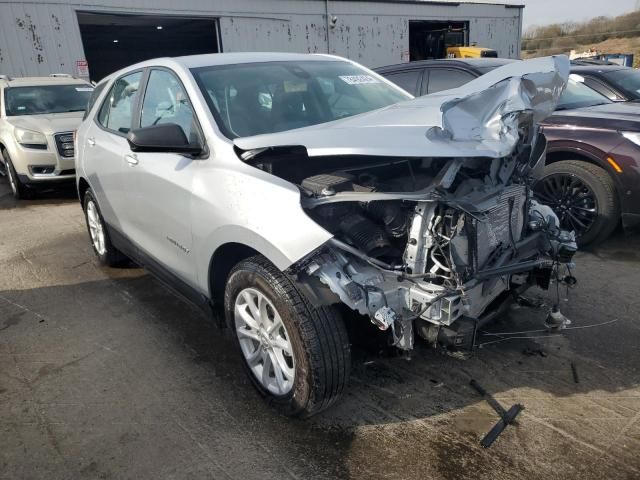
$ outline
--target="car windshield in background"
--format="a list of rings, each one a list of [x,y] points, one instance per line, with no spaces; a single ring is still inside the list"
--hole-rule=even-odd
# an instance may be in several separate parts
[[[625,92],[632,98],[638,98],[640,95],[640,72],[634,69],[628,68],[630,69],[623,69],[607,72],[603,72],[603,76],[612,84],[616,87]]]
[[[85,110],[93,88],[87,85],[77,84],[73,85],[57,85],[35,86],[13,87],[5,89],[5,107],[7,116],[14,116],[76,112]]]
[[[581,82],[577,81],[573,78],[569,78],[566,89],[561,97],[556,110],[565,110],[577,108],[581,108],[611,103],[611,101],[602,95],[588,87]]]
[[[277,62],[231,65],[199,68],[192,71],[222,132],[228,137],[233,138],[284,131],[323,123],[367,112],[412,98],[368,72],[347,62],[333,61],[309,61],[304,62]]]

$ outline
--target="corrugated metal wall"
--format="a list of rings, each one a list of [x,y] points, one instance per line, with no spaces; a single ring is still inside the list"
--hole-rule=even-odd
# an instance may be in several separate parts
[[[316,0],[183,0],[177,2],[170,0],[86,0],[80,1],[49,0],[45,3],[0,0],[0,73],[16,75],[45,75],[53,72],[76,73],[76,61],[85,59],[75,11],[219,17],[223,51],[268,51],[327,52],[327,27],[324,1]],[[518,57],[520,53],[521,9],[491,4],[467,4],[451,5],[420,3],[395,3],[352,1],[330,1],[329,14],[336,17],[335,27],[330,28],[329,42],[331,53],[345,56],[371,67],[403,62],[409,47],[408,20],[457,20],[470,22],[470,42],[496,49],[502,57]]]

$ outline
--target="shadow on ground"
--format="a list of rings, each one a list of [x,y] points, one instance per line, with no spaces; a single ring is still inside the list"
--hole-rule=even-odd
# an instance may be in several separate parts
[[[0,210],[7,209],[27,208],[32,206],[47,205],[59,205],[78,201],[75,185],[73,182],[68,185],[52,187],[53,188],[39,187],[32,191],[32,197],[26,200],[16,200],[13,196],[6,177],[0,176]]]

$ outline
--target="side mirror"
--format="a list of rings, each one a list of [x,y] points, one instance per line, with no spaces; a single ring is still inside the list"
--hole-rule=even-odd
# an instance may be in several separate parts
[[[203,147],[198,144],[190,144],[183,130],[179,125],[172,123],[167,123],[131,130],[127,135],[127,140],[133,152],[177,153],[195,155],[202,153]]]

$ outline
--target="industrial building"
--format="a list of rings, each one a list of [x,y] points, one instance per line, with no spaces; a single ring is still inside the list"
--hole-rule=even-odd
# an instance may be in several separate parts
[[[66,73],[96,81],[119,68],[148,58],[205,53],[249,51],[326,52],[347,57],[372,68],[412,60],[444,57],[447,46],[477,45],[495,49],[501,57],[515,58],[520,56],[523,5],[517,0],[440,0],[436,1],[424,0],[179,0],[86,0],[8,1],[0,0],[0,74],[24,76]]]

